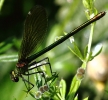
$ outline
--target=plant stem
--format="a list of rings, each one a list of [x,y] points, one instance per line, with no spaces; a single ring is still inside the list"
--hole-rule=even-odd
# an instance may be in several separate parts
[[[91,24],[91,30],[89,39],[88,46],[88,51],[87,56],[86,59],[87,57],[86,62],[88,62],[91,50],[92,39],[93,37],[94,28],[94,24],[95,23]]]

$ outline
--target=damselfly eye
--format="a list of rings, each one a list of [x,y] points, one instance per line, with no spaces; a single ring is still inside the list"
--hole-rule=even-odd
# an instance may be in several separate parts
[[[19,80],[19,78],[17,77],[15,77],[10,79],[14,82],[18,82]]]
[[[19,77],[18,76],[15,72],[16,71],[11,71],[10,73],[10,77],[13,82],[18,82],[19,81]]]

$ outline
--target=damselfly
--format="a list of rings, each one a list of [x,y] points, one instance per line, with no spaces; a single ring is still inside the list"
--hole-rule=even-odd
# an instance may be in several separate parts
[[[52,71],[50,63],[48,57],[45,58],[40,61],[33,61],[37,58],[50,50],[63,42],[71,36],[72,36],[87,26],[103,17],[105,14],[105,12],[101,12],[99,13],[95,16],[89,20],[79,26],[63,37],[47,47],[40,51],[32,55],[31,54],[33,51],[38,49],[40,44],[41,44],[44,39],[46,35],[47,27],[47,15],[45,9],[41,6],[34,6],[29,12],[25,21],[25,24],[23,37],[22,41],[21,46],[18,57],[18,61],[16,65],[16,69],[15,71],[11,71],[11,78],[14,82],[18,82],[19,81],[19,77],[21,77],[25,84],[26,82],[32,86],[31,88],[26,86],[27,90],[29,91],[35,86],[30,82],[29,81],[29,75],[35,74],[38,73],[45,73],[41,71],[38,71],[33,73],[29,73],[30,70],[40,67],[43,65],[44,65],[48,64],[50,68],[52,74]],[[28,80],[25,79],[24,76],[28,76]],[[46,60],[46,62],[41,64],[42,60],[43,61]],[[34,67],[30,67],[33,65],[34,65]],[[44,77],[45,79],[45,76]]]

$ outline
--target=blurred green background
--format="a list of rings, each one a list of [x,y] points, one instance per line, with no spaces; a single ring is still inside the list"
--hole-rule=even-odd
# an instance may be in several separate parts
[[[10,71],[16,67],[15,65],[17,61],[17,56],[20,46],[22,36],[24,29],[24,21],[28,12],[33,6],[38,5],[42,5],[46,9],[48,16],[48,27],[47,36],[45,39],[45,43],[41,44],[41,49],[42,49],[54,42],[56,36],[64,35],[64,32],[69,32],[82,23],[87,20],[86,16],[85,15],[85,9],[82,3],[82,0],[4,0],[4,3],[0,12],[0,100],[33,100],[33,99],[29,94],[26,98],[26,93],[22,91],[26,88],[25,87],[21,79],[19,83],[13,83],[10,78]],[[52,67],[53,71],[57,71],[59,73],[59,77],[65,79],[67,83],[67,90],[68,92],[71,81],[77,70],[77,68],[81,66],[81,62],[67,47],[67,45],[71,45],[68,40],[63,43],[50,51],[39,58],[37,60],[42,58],[45,57],[49,57]],[[107,41],[108,35],[108,23],[107,18],[108,20],[108,14],[105,15],[107,16],[104,17],[96,23],[94,33],[93,42],[92,47],[94,47],[99,43],[103,43],[104,52],[107,54],[108,53],[107,49],[108,39]],[[93,88],[92,80],[88,82],[84,79],[81,86],[78,91],[79,100],[81,100],[86,97],[87,97],[88,95],[90,100],[99,100],[98,97],[98,93],[96,92],[96,88]],[[79,34],[74,35],[75,41],[82,52],[84,48],[88,42],[89,35],[90,31],[90,26],[77,33]],[[107,13],[108,8],[108,1],[106,0],[95,0],[95,6],[99,12],[102,11],[106,11]],[[103,96],[102,94],[101,100],[107,100],[108,98],[108,93],[105,92]]]

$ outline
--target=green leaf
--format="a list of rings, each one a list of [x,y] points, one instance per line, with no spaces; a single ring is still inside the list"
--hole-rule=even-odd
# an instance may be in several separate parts
[[[101,53],[103,47],[102,47],[98,50],[100,51],[96,51],[98,52],[94,55],[92,55],[92,51],[90,55],[90,56],[88,60],[91,61],[93,58],[94,60],[94,56],[95,57]]]
[[[9,48],[11,48],[13,44],[11,43],[2,42],[1,44],[0,42],[0,53],[6,52]]]
[[[89,10],[94,9],[94,0],[83,0],[83,4],[85,8]]]
[[[0,57],[0,61],[3,62],[16,62],[18,59],[18,55],[1,55]]]
[[[66,86],[66,82],[62,79],[61,78],[60,84],[59,84],[61,88],[60,87],[60,92],[62,99],[63,100],[65,100]]]
[[[97,53],[92,57],[94,57],[98,55],[102,52],[103,46],[101,46],[101,47]]]
[[[88,97],[84,98],[86,99],[82,99],[84,100],[88,100]]]
[[[5,0],[0,0],[0,11],[1,11],[4,1]]]
[[[82,62],[84,60],[83,56],[80,51],[75,42],[72,42],[73,46],[74,46],[73,49],[68,46],[68,47],[71,51],[74,55],[75,54]]]
[[[94,1],[96,0],[83,0],[83,4],[84,6],[87,10],[85,12],[87,18],[90,19],[92,17],[90,15],[94,14],[95,15],[98,13],[96,8],[94,6]]]
[[[85,8],[89,9],[90,7],[88,0],[83,0],[83,4]]]
[[[66,98],[66,100],[74,100],[74,98],[75,94],[79,87],[81,82],[79,79],[78,81],[76,76],[74,76],[73,80],[72,80],[69,92]]]
[[[78,100],[78,95],[76,95],[76,98],[75,96],[74,100]]]

